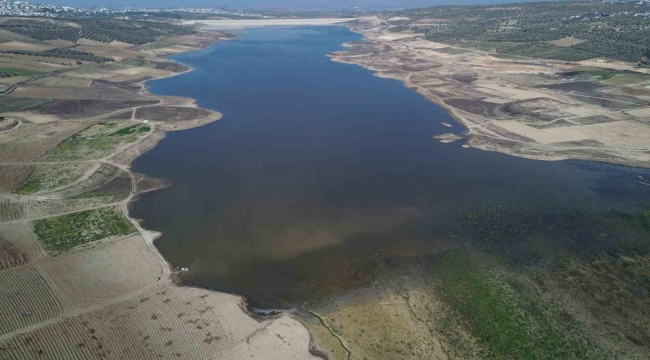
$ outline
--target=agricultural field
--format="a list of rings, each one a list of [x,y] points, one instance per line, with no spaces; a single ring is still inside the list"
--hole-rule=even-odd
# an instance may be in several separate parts
[[[51,115],[66,119],[91,118],[105,115],[130,108],[141,106],[147,106],[157,104],[158,100],[123,101],[101,100],[56,100],[52,101],[45,101],[45,105],[32,109],[28,110],[35,111],[42,115]],[[44,101],[41,99],[29,99],[32,100],[39,100]]]
[[[276,360],[285,359],[308,359],[315,358],[309,351],[310,336],[306,329],[299,325],[298,321],[286,315],[280,317],[262,321],[255,320],[241,311],[240,299],[231,295],[199,289],[178,287],[170,285],[161,285],[135,297],[98,310],[75,316],[3,342],[0,346],[11,359],[33,359],[36,355],[54,359],[100,359],[112,356],[143,360],[152,358],[221,359],[263,358]]]
[[[62,312],[61,306],[50,287],[36,269],[30,266],[24,266],[0,272],[0,320],[0,334],[3,334],[56,317]]]
[[[24,207],[22,203],[11,201],[13,200],[4,199],[0,198],[0,222],[4,222],[11,221],[23,218],[25,214]]]
[[[491,53],[567,61],[580,61],[595,58],[606,58],[635,63],[639,63],[649,55],[650,39],[647,35],[648,27],[647,16],[637,16],[649,12],[650,8],[647,3],[625,2],[546,2],[548,3],[509,4],[498,6],[445,6],[397,11],[388,16],[392,31],[422,34],[429,40],[463,48],[469,48]]]
[[[28,222],[26,221],[22,221],[8,224],[2,224],[0,227],[0,238],[10,245],[14,250],[20,253],[19,257],[26,263],[42,260],[45,256],[44,252],[38,243]]]
[[[26,264],[27,260],[24,254],[10,242],[0,235],[0,271],[19,266]]]
[[[156,255],[139,235],[129,237],[97,244],[93,243],[91,248],[58,256],[51,261],[42,262],[42,267],[51,277],[64,297],[69,302],[75,306],[84,307],[104,302],[109,299],[116,299],[155,283],[157,278],[162,276],[162,267],[159,263]]]
[[[133,233],[134,229],[130,223],[119,209],[115,207],[108,207],[104,208],[83,211],[57,217],[34,221],[34,230],[36,235],[46,250],[52,253],[60,253],[91,242],[114,236],[121,236]]]
[[[145,101],[151,99],[147,97],[137,95],[127,90],[115,87],[92,87],[88,88],[62,87],[44,87],[27,86],[20,87],[14,91],[15,96],[23,98],[53,99],[64,100],[90,100],[113,101],[121,101],[125,102],[136,101]]]
[[[32,174],[34,170],[34,167],[30,165],[0,165],[0,192],[12,192],[23,184]]]
[[[25,98],[13,96],[4,96],[0,98],[0,112],[9,112],[16,111],[25,110],[41,106],[49,103],[52,101],[49,99],[43,99]]]
[[[66,163],[64,164],[41,164],[32,166],[33,170],[28,178],[24,181],[20,187],[16,189],[16,194],[25,195],[50,191],[70,184],[82,177],[93,165],[89,163]]]
[[[24,124],[18,128],[10,132],[0,134],[0,161],[5,162],[19,162],[32,161],[42,156],[67,138],[89,126],[89,123],[77,122],[55,122],[57,123],[37,124]],[[6,97],[0,97],[1,99]]]
[[[118,176],[114,177],[111,181],[101,186],[80,194],[73,196],[72,199],[101,198],[106,199],[106,201],[115,202],[126,199],[132,191],[132,181],[128,173],[121,171]]]
[[[106,43],[117,41],[137,45],[153,41],[162,36],[191,34],[195,31],[163,22],[135,21],[128,21],[107,19],[103,20],[76,20],[54,21],[42,21],[34,19],[10,19],[0,23],[0,30],[29,38],[35,41],[62,40],[75,42],[83,38]]]
[[[103,122],[94,125],[83,131],[70,137],[60,144],[45,156],[44,159],[51,161],[100,159],[112,153],[120,146],[129,143],[137,141],[139,137],[148,133],[152,129],[146,124],[135,124],[131,122]]]

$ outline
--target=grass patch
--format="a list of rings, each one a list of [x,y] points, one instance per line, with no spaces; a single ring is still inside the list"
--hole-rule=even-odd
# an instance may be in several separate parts
[[[39,191],[40,189],[40,179],[36,178],[32,179],[30,179],[26,182],[19,188],[16,191],[17,194],[22,195],[27,195],[35,193]]]
[[[519,282],[514,288],[512,280],[506,281],[502,274],[494,270],[478,267],[472,264],[477,259],[472,259],[463,251],[445,252],[439,256],[439,273],[441,280],[440,292],[444,300],[465,319],[470,326],[473,333],[486,348],[485,358],[498,359],[586,359],[605,358],[601,349],[581,333],[562,322],[560,315],[561,311],[558,305],[543,301],[540,293]]]
[[[39,220],[34,223],[34,230],[39,239],[43,244],[46,250],[53,252],[59,252],[68,250],[78,246],[112,236],[127,235],[134,232],[134,228],[117,207],[111,207],[99,209],[89,210],[47,219]]]
[[[124,122],[119,123],[103,122],[92,126],[80,133],[70,137],[53,149],[46,157],[51,160],[61,161],[62,160],[71,160],[94,159],[101,158],[108,155],[114,151],[122,144],[137,141],[139,135],[147,132],[151,129],[148,125],[142,124],[138,124],[130,125]]]
[[[604,70],[588,70],[590,71],[585,71],[585,75],[586,74],[599,78],[599,80],[606,80],[610,79],[616,75],[615,73],[610,71]]]
[[[0,67],[0,73],[3,73],[12,76],[18,76],[31,77],[43,73],[37,71],[21,69],[9,67]]]
[[[124,65],[131,66],[141,66],[145,63],[144,62],[142,59],[138,58],[139,59],[128,59],[124,61],[123,62]]]
[[[137,124],[119,130],[115,132],[110,134],[110,136],[124,136],[128,135],[145,133],[150,131],[151,129],[148,125],[138,124]]]

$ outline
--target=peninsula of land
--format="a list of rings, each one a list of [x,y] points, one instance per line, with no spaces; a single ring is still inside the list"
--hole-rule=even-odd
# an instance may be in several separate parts
[[[352,30],[363,34],[366,41],[347,45],[347,49],[331,54],[332,60],[361,65],[376,72],[378,76],[400,80],[408,87],[446,109],[455,119],[466,127],[469,146],[528,158],[546,160],[580,159],[644,167],[650,167],[650,68],[639,68],[636,64],[604,59],[593,59],[575,62],[527,58],[527,57],[496,54],[460,46],[452,46],[427,40],[423,35],[413,31],[418,25],[443,26],[444,19],[411,19],[405,16],[395,17],[389,14],[382,16],[367,16],[345,24]]]

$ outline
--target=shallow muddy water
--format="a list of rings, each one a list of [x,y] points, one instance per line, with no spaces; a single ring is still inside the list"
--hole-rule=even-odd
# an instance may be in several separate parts
[[[251,29],[238,40],[217,44],[205,51],[178,55],[173,58],[197,69],[193,72],[149,83],[152,93],[195,98],[200,106],[223,112],[223,120],[193,130],[171,133],[154,149],[133,163],[134,171],[172,180],[173,187],[144,195],[132,206],[132,215],[143,220],[144,227],[165,233],[156,245],[173,264],[190,268],[185,280],[190,284],[245,295],[253,307],[286,308],[313,304],[369,284],[381,273],[436,251],[465,242],[512,256],[513,261],[533,262],[557,250],[567,254],[607,248],[602,235],[613,233],[601,219],[610,211],[636,212],[646,207],[650,198],[649,171],[585,162],[542,162],[461,147],[463,141],[444,145],[431,137],[436,134],[465,131],[444,110],[407,88],[400,82],[376,77],[362,67],[333,62],[325,55],[342,48],[342,43],[361,40],[360,36],[340,27]],[[440,122],[454,123],[450,130]]]

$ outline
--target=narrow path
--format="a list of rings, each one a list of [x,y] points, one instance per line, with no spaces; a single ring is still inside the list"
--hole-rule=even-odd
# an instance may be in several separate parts
[[[346,346],[342,338],[337,334],[327,325],[322,317],[322,316],[315,312],[310,310],[306,311],[320,320],[319,321],[323,327],[325,327],[331,335],[335,337],[343,348],[344,348],[348,355],[346,360],[350,360],[352,355],[352,351]]]

